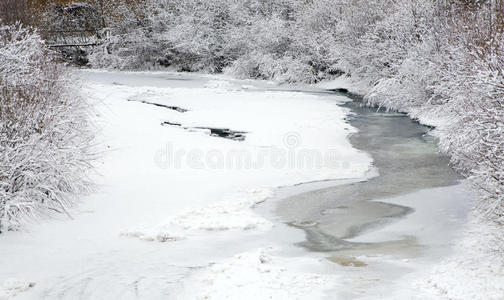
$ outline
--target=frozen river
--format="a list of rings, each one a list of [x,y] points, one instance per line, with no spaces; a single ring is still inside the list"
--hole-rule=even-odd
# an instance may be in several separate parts
[[[444,157],[438,154],[427,129],[400,115],[360,107],[343,94],[331,93],[317,87],[281,87],[273,82],[237,80],[222,76],[161,72],[129,73],[125,72],[81,71],[86,99],[97,108],[93,116],[97,129],[97,151],[102,155],[96,163],[96,192],[84,198],[79,206],[71,210],[72,219],[62,216],[28,225],[23,232],[8,232],[0,235],[0,299],[308,299],[389,298],[395,293],[411,299],[409,283],[449,253],[458,233],[458,225],[463,223],[470,197]]]

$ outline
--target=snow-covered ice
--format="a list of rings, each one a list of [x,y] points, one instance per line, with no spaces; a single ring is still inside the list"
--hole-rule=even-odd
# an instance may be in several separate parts
[[[185,237],[183,232],[191,231],[195,232],[202,231],[218,231],[235,229],[250,230],[268,230],[274,225],[269,221],[256,215],[250,208],[266,199],[272,194],[268,189],[255,189],[233,194],[227,199],[216,202],[202,208],[187,211],[161,225],[154,226],[150,228],[141,226],[136,229],[123,232],[123,236],[137,237],[143,240],[164,242],[169,241],[175,241]]]
[[[270,255],[267,249],[260,249],[253,252],[240,253],[222,263],[216,264],[186,279],[183,289],[178,295],[179,299],[279,299],[319,299],[324,298],[323,292],[332,288],[339,279],[338,275],[317,274],[308,272],[302,269],[303,264],[314,264],[321,263],[312,259],[304,257],[284,258]]]
[[[27,282],[19,280],[14,279],[10,278],[12,279],[5,280],[5,282],[1,285],[0,286],[0,300],[6,300],[15,297],[21,293],[27,291],[31,288],[35,286],[35,283],[31,282]]]
[[[371,157],[352,148],[346,137],[355,130],[343,120],[350,111],[337,105],[347,100],[342,97],[324,97],[291,91],[277,91],[272,83],[233,80],[222,76],[166,73],[118,73],[95,71],[83,71],[85,91],[89,100],[97,105],[96,121],[99,128],[99,150],[104,155],[97,163],[97,192],[83,200],[79,208],[72,212],[73,219],[48,220],[29,226],[25,232],[8,232],[0,237],[0,283],[14,277],[37,284],[18,296],[27,299],[108,299],[116,297],[123,299],[155,299],[171,297],[186,277],[196,280],[215,273],[219,265],[229,274],[250,269],[251,279],[258,276],[254,265],[236,269],[236,261],[249,261],[266,246],[275,245],[275,241],[260,240],[257,235],[272,228],[273,224],[253,212],[252,207],[268,198],[277,187],[312,181],[331,179],[363,179],[370,167]],[[327,288],[327,280],[281,265],[282,259],[273,257],[272,275],[264,278],[267,282],[254,282],[255,286],[275,289],[279,283],[296,298],[307,290],[317,294]],[[187,130],[182,127],[224,128],[246,132],[246,140],[238,141],[213,136],[204,131]],[[218,288],[225,277],[218,276],[213,284],[205,283],[203,292]],[[182,108],[178,110],[138,102],[140,101]],[[179,123],[183,126],[161,126],[163,122]]]
[[[418,295],[417,299],[447,299],[462,300],[466,299],[485,300],[495,300],[502,299],[504,295],[504,263],[500,246],[502,242],[502,233],[498,226],[490,224],[480,215],[474,213],[463,227],[463,235],[454,248],[454,253],[442,261],[432,269],[427,271],[423,276],[414,281],[411,288],[423,291]]]
[[[310,253],[290,245],[303,237],[293,228],[285,230],[253,210],[256,205],[305,187],[278,189],[312,181],[314,188],[364,180],[376,174],[370,156],[353,148],[347,138],[355,130],[344,119],[350,112],[337,104],[347,101],[345,97],[319,95],[280,89],[270,82],[242,81],[220,76],[155,72],[141,73],[82,71],[87,98],[97,106],[95,121],[99,129],[98,151],[103,154],[97,164],[97,192],[84,199],[71,220],[64,217],[30,225],[24,232],[8,232],[0,236],[0,299],[208,299],[317,299],[339,295],[384,295],[390,299],[416,298],[421,299],[498,299],[502,292],[499,284],[488,284],[500,276],[502,264],[478,245],[488,241],[491,230],[482,225],[468,224],[465,236],[450,256],[453,240],[447,242],[435,231],[443,224],[451,228],[464,220],[458,216],[430,224],[425,219],[445,217],[459,198],[469,197],[457,186],[421,191],[403,199],[384,199],[415,208],[415,212],[400,222],[358,237],[354,241],[375,242],[403,237],[412,231],[422,244],[446,245],[446,259],[439,261],[440,255],[433,255],[434,264],[406,256],[359,256],[351,259],[369,266],[369,272],[356,283],[358,272],[330,262],[324,254]],[[239,141],[212,135],[209,130],[194,130],[202,127],[228,129],[245,133],[245,140]],[[340,80],[315,88],[348,87],[348,82]],[[394,279],[400,273],[406,268],[410,274],[398,281]],[[372,277],[388,269],[390,274],[379,278]]]

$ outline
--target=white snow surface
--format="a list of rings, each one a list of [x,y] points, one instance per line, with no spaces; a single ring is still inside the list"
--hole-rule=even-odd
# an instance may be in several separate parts
[[[254,214],[251,209],[252,206],[261,202],[272,194],[268,189],[251,189],[253,190],[243,191],[233,194],[227,199],[210,204],[202,208],[192,210],[190,209],[162,224],[157,224],[154,226],[145,225],[133,230],[124,231],[121,235],[132,237],[137,237],[143,240],[150,241],[158,241],[162,242],[179,240],[184,238],[184,232],[190,231],[194,232],[203,231],[240,229],[247,230],[269,230],[273,225],[271,222]]]
[[[504,299],[504,264],[501,245],[503,237],[502,230],[495,225],[490,224],[481,216],[475,213],[465,226],[464,236],[456,246],[454,254],[443,261],[421,279],[415,282],[416,288],[424,291],[423,298],[461,300],[465,299],[490,300]]]
[[[146,299],[177,298],[175,291],[179,291],[189,299],[207,295],[216,298],[239,294],[250,289],[243,284],[246,277],[251,280],[252,288],[260,292],[256,298],[302,299],[308,293],[321,296],[333,279],[333,275],[314,275],[301,268],[283,264],[285,259],[264,253],[264,247],[274,246],[277,241],[260,238],[260,233],[272,229],[272,223],[253,212],[252,207],[268,198],[277,187],[328,179],[364,179],[372,161],[369,156],[352,148],[347,138],[354,130],[344,119],[349,112],[336,104],[347,100],[342,97],[326,97],[285,90],[279,91],[272,82],[239,81],[220,76],[167,73],[119,73],[99,71],[82,71],[87,98],[97,106],[96,120],[99,132],[97,149],[104,155],[97,163],[97,192],[83,200],[79,208],[73,211],[71,220],[63,216],[31,225],[24,232],[7,232],[0,236],[0,283],[20,278],[16,285],[6,284],[0,290],[0,298],[41,299]],[[231,140],[209,135],[208,131],[194,127],[217,127],[246,132],[246,141]],[[190,290],[179,287],[193,283],[200,293],[189,295]],[[189,110],[185,112],[149,104],[150,102]],[[271,258],[271,263],[263,264],[256,259],[264,255]],[[322,157],[322,164],[305,159],[308,155],[317,158]],[[244,155],[250,159],[237,163],[236,155]],[[305,265],[320,264],[318,260],[307,260]],[[166,121],[182,125],[161,126]]]
[[[178,295],[179,299],[280,299],[319,299],[324,298],[323,291],[331,289],[339,279],[338,275],[316,274],[301,270],[304,264],[312,265],[317,263],[314,259],[298,257],[294,259],[269,255],[270,249],[260,249],[253,252],[241,253],[221,263],[213,265],[209,268],[195,274],[187,279],[182,292]]]
[[[31,282],[27,282],[11,278],[12,279],[6,279],[4,283],[0,285],[0,300],[5,300],[10,299],[17,296],[19,294],[26,291],[35,286],[35,283]]]

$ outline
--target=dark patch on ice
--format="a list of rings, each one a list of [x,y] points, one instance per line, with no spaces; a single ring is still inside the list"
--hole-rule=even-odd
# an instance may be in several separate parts
[[[349,93],[349,90],[345,88],[337,88],[333,89],[328,89],[328,91],[333,92],[339,93],[343,93],[345,94]]]
[[[246,132],[240,131],[236,131],[226,128],[221,128],[201,127],[194,127],[197,129],[203,129],[210,130],[210,135],[213,136],[225,138],[240,141],[244,141],[246,137],[245,136]]]
[[[182,113],[188,112],[189,110],[175,106],[166,105],[152,102],[150,102],[143,100],[138,100],[128,99],[128,101],[135,102],[137,102],[145,104],[152,105],[176,111]]]
[[[172,126],[176,126],[181,127],[181,124],[179,123],[175,123],[167,121],[166,121],[162,123],[163,126],[167,126],[165,125]]]
[[[229,139],[237,141],[245,141],[247,132],[241,131],[237,131],[226,128],[203,127],[182,127],[181,123],[176,123],[168,121],[165,121],[160,124],[163,126],[174,126],[183,128],[183,129],[191,131],[192,130],[208,130],[210,136],[218,137],[223,138]]]

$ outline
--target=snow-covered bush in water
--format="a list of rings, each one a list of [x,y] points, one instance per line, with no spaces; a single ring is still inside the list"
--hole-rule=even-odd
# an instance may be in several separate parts
[[[66,213],[68,208],[75,202],[75,194],[88,191],[90,186],[85,174],[90,167],[90,148],[92,137],[87,117],[88,108],[75,89],[69,87],[77,85],[71,74],[63,67],[55,63],[38,34],[30,29],[18,25],[0,26],[0,229],[5,230],[18,228],[25,222],[55,212]]]

